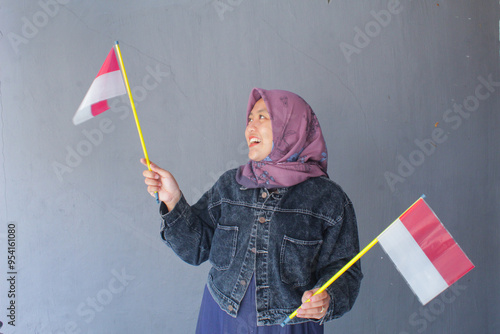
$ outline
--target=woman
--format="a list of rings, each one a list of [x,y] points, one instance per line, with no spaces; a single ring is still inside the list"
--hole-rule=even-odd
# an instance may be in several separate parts
[[[247,126],[245,132],[250,161],[237,169],[227,171],[216,183],[193,207],[188,205],[174,178],[169,172],[151,163],[151,171],[143,171],[150,195],[157,192],[161,201],[160,212],[163,219],[161,235],[166,244],[182,259],[190,264],[197,265],[207,260],[212,264],[199,315],[197,333],[323,333],[323,323],[341,316],[351,308],[357,296],[362,275],[359,263],[352,267],[323,292],[311,298],[310,302],[304,302],[353,257],[359,252],[359,246],[355,214],[351,201],[338,185],[328,178],[326,145],[316,116],[308,104],[296,94],[279,90],[267,90],[256,88],[251,92],[247,110]],[[301,309],[288,326],[282,328],[278,325],[302,303]]]

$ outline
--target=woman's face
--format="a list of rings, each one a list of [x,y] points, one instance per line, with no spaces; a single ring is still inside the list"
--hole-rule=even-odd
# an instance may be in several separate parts
[[[273,138],[271,120],[266,106],[262,98],[255,103],[255,104],[249,115],[248,124],[245,131],[245,135],[249,149],[248,157],[254,161],[260,161],[266,158],[271,153],[273,146]]]

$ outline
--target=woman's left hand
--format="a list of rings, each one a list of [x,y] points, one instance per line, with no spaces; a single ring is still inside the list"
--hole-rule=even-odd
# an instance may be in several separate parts
[[[316,319],[320,319],[326,315],[331,299],[328,293],[324,291],[319,294],[312,296],[319,288],[316,289],[310,290],[303,293],[302,299],[302,303],[303,303],[297,313],[297,317],[304,318]],[[311,299],[310,301],[306,303],[307,299]]]

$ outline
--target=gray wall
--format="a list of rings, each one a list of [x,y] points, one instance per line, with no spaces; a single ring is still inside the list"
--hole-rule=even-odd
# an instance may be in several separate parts
[[[351,197],[357,210],[361,246],[366,245],[422,193],[477,268],[424,308],[378,245],[362,259],[365,278],[354,310],[326,326],[326,333],[499,333],[499,227],[498,141],[500,73],[498,31],[499,13],[497,1],[360,1],[352,2],[319,0],[265,1],[260,0],[146,1],[3,0],[0,6],[0,170],[0,278],[0,320],[4,322],[2,333],[167,333],[193,333],[208,266],[192,267],[181,262],[159,239],[159,218],[155,201],[146,193],[139,161],[142,151],[127,97],[114,99],[108,112],[75,128],[70,120],[115,41],[119,39],[151,160],[174,172],[188,200],[193,203],[225,170],[246,162],[244,114],[251,87],[276,88],[294,91],[310,103],[320,120],[329,147],[329,173]],[[15,224],[15,298],[8,298],[8,224]],[[16,327],[7,325],[10,301],[15,301]],[[481,81],[489,77],[495,82],[490,91]]]

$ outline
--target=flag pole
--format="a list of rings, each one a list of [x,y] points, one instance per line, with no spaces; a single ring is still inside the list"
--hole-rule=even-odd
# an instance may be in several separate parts
[[[136,124],[142,147],[146,161],[148,169],[151,171],[150,161],[148,155],[141,128],[132,95],[122,57],[118,41],[115,42],[115,47],[122,72],[126,88],[129,98],[134,117]],[[158,192],[155,192],[156,201],[159,202]]]
[[[325,290],[337,279],[364,255],[374,246],[379,242],[378,238],[393,224],[410,209],[421,199],[425,198],[425,195],[423,195],[416,201],[407,209],[392,223],[381,233],[373,240],[361,251],[354,257],[341,269],[313,294],[311,297],[321,293]],[[283,327],[289,322],[296,316],[298,311],[302,307],[300,306],[281,323],[281,327]],[[304,303],[310,302],[310,297],[309,299]]]

